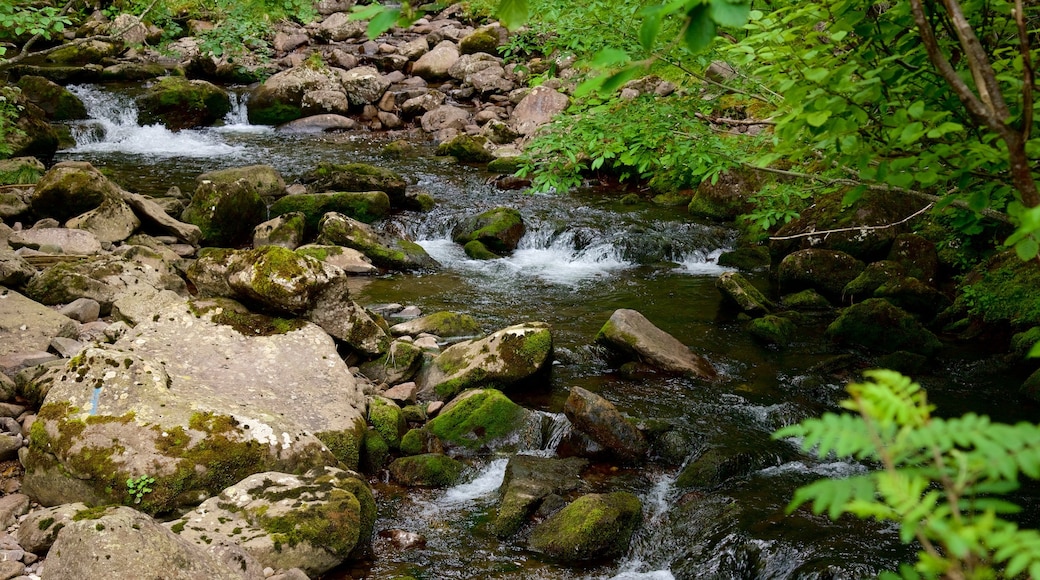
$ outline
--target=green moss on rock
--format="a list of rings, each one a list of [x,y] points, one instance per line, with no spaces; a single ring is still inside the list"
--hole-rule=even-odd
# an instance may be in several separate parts
[[[590,494],[577,499],[535,528],[530,536],[529,547],[554,559],[565,562],[580,562],[620,556],[626,552],[633,534],[641,519],[642,508],[640,500],[633,494],[626,492],[615,492],[607,494]]]
[[[499,391],[493,389],[472,390],[462,394],[426,425],[428,430],[446,444],[455,445],[471,449],[476,449],[487,445],[491,442],[503,438],[516,431],[522,426],[527,416],[527,412]]]
[[[464,245],[464,252],[469,257],[476,260],[492,260],[502,257],[492,252],[479,240],[471,240]]]
[[[790,343],[797,329],[794,323],[789,319],[785,317],[774,315],[768,315],[752,320],[748,324],[748,330],[752,337],[764,343],[785,346]]]
[[[883,352],[892,352],[904,350],[930,356],[942,347],[935,335],[921,325],[913,316],[882,299],[873,298],[849,307],[827,328],[826,333],[829,338],[838,342],[855,344]]]
[[[494,160],[494,156],[484,148],[487,141],[484,137],[461,134],[448,141],[440,144],[436,150],[436,155],[441,156],[448,156],[456,158],[458,161],[466,163],[485,163]]]
[[[314,237],[317,233],[320,222],[325,213],[332,211],[340,213],[364,223],[371,223],[387,216],[390,210],[390,200],[386,193],[379,191],[370,191],[366,192],[331,192],[311,194],[295,194],[281,198],[270,207],[270,216],[277,216],[297,212],[305,216],[305,237]]]
[[[161,123],[170,129],[175,131],[183,129],[208,126],[225,117],[231,109],[230,99],[226,91],[206,81],[192,80],[177,76],[163,78],[153,85],[138,101],[139,119],[142,124],[150,124]]]
[[[391,449],[399,449],[401,444],[401,435],[406,432],[407,426],[400,408],[395,402],[377,396],[370,401],[368,420],[376,432],[378,432]]]
[[[400,484],[412,487],[448,487],[456,483],[464,468],[464,464],[443,454],[433,453],[398,458],[389,465],[391,477]]]

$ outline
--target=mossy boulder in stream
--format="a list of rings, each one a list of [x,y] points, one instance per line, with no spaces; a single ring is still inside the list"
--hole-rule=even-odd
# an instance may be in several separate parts
[[[381,397],[373,397],[369,402],[368,420],[374,429],[391,449],[399,449],[402,436],[407,428],[406,422],[399,406],[391,400]]]
[[[234,182],[224,183],[205,181],[197,187],[190,203],[181,216],[182,221],[198,226],[202,233],[202,241],[208,245],[231,247],[242,245],[251,241],[254,228],[264,220],[267,213],[266,206],[253,184],[241,179]]]
[[[302,313],[311,308],[320,295],[340,274],[336,269],[308,256],[301,255],[281,246],[264,246],[259,248],[235,253],[227,263],[227,284],[236,296],[277,312],[296,314]]]
[[[98,207],[107,199],[121,200],[121,188],[106,177],[88,162],[70,162],[66,161],[55,165],[41,177],[31,195],[30,202],[33,214],[39,217],[52,217],[62,222]]]
[[[29,100],[41,109],[51,121],[60,121],[86,119],[87,113],[84,103],[79,98],[62,86],[43,77],[30,75],[19,78],[17,85]]]
[[[390,476],[397,482],[408,487],[448,487],[456,483],[465,466],[460,462],[446,455],[437,453],[431,453],[398,458],[389,465]]]
[[[337,191],[354,192],[382,191],[388,195],[392,206],[396,208],[404,205],[407,182],[404,178],[392,170],[364,163],[335,164],[331,163],[322,163],[301,177],[301,181],[315,192]]]
[[[900,350],[904,350],[930,356],[940,349],[942,345],[934,334],[920,324],[912,315],[883,299],[873,298],[849,307],[827,328],[826,333],[828,337],[837,342],[860,345],[875,350],[888,353]]]
[[[294,250],[299,247],[303,240],[305,227],[305,219],[303,214],[298,212],[292,212],[274,217],[256,226],[253,233],[253,248],[269,245],[279,246],[290,250]]]
[[[339,213],[329,212],[322,219],[319,226],[319,243],[344,246],[360,251],[377,266],[394,270],[411,270],[434,269],[440,266],[422,247],[411,241],[377,233],[370,226]]]
[[[515,208],[499,207],[467,218],[452,230],[452,239],[457,243],[464,245],[474,240],[479,241],[489,250],[497,254],[508,253],[515,250],[526,231],[526,226],[519,211]]]
[[[829,299],[836,302],[842,302],[844,288],[865,270],[863,262],[844,252],[822,249],[805,249],[793,253],[785,257],[778,267],[777,274],[781,291],[785,293],[811,288],[816,290]]]
[[[60,136],[57,130],[47,121],[45,113],[38,107],[27,100],[22,92],[15,87],[7,86],[0,86],[0,97],[10,103],[14,103],[18,108],[18,114],[14,124],[15,130],[7,130],[0,137],[9,152],[10,157],[35,156],[49,162],[54,156],[59,147]]]
[[[642,518],[642,504],[634,494],[626,492],[615,492],[607,494],[588,494],[574,501],[536,527],[532,532],[528,544],[529,548],[557,561],[573,563],[617,557],[627,552],[630,541]]]
[[[763,343],[785,346],[791,342],[797,329],[795,323],[789,318],[785,316],[771,315],[768,315],[752,320],[748,323],[747,328],[752,337]]]
[[[736,307],[741,311],[752,316],[759,316],[770,312],[776,307],[766,297],[745,278],[741,274],[734,272],[724,272],[716,281],[715,285],[725,301]]]
[[[710,362],[698,355],[672,336],[654,325],[639,312],[629,309],[619,309],[614,312],[596,336],[595,341],[609,349],[622,358],[629,360],[638,360],[664,371],[710,380],[717,376],[717,372]]]
[[[387,353],[374,360],[361,364],[359,368],[362,374],[374,382],[380,382],[393,385],[407,381],[414,377],[421,367],[424,361],[423,350],[410,342],[402,340],[396,340],[390,344]]]
[[[219,185],[228,184],[243,180],[253,188],[262,199],[273,200],[285,195],[286,184],[279,172],[273,166],[260,164],[240,167],[234,167],[206,172],[196,177],[196,185],[200,185],[204,182],[209,181]]]
[[[115,55],[122,48],[122,43],[117,43],[98,40],[86,40],[85,42],[74,44],[68,44],[46,55],[46,62],[61,65],[69,65],[80,66],[100,62],[104,59]]]
[[[1040,270],[1034,261],[1021,261],[1013,251],[1006,251],[995,256],[973,269],[965,278],[952,308],[943,317],[953,320],[969,317],[996,326],[1017,331],[1040,325],[1040,293],[1035,290],[1040,287]]]
[[[373,530],[376,513],[375,500],[367,484],[356,472],[322,466],[300,475],[278,472],[256,473],[232,485],[181,518],[163,524],[176,534],[201,546],[223,543],[241,547],[264,567],[279,569],[297,568],[316,578],[346,561],[357,558],[367,551]]]
[[[468,388],[486,387],[508,388],[529,383],[551,366],[553,343],[551,331],[546,323],[532,322],[510,326],[481,339],[461,342],[446,349],[425,368],[417,381],[422,386],[422,396],[446,401]]]
[[[493,525],[493,531],[496,536],[504,539],[512,536],[521,528],[547,498],[575,491],[583,485],[579,474],[589,465],[587,460],[574,457],[564,459],[526,455],[514,455],[509,460],[500,490],[501,497]]]
[[[177,76],[170,76],[161,79],[153,85],[138,99],[139,121],[144,125],[160,123],[172,131],[209,126],[226,116],[231,110],[230,98],[225,90],[207,81],[201,80],[191,80]]]
[[[436,150],[436,155],[455,157],[459,162],[470,163],[486,163],[492,161],[495,157],[484,147],[488,140],[484,137],[461,134],[439,145]]]
[[[438,415],[427,424],[428,431],[434,435],[448,448],[464,450],[477,450],[490,447],[516,434],[525,428],[529,422],[531,413],[515,403],[499,391],[492,389],[475,389],[462,394],[442,409]]]
[[[481,334],[482,330],[478,322],[470,315],[447,311],[442,311],[396,324],[390,328],[390,332],[395,336],[411,335],[413,336],[424,333],[432,334],[443,338],[472,336]]]
[[[307,237],[316,236],[322,217],[329,212],[336,212],[365,223],[371,223],[387,216],[390,210],[390,200],[386,193],[379,191],[370,191],[366,192],[330,192],[310,194],[294,194],[281,198],[270,207],[270,215],[276,216],[297,211],[305,216]]]

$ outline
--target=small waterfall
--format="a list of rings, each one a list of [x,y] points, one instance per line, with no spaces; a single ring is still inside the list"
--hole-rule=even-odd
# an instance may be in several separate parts
[[[187,130],[173,132],[160,125],[142,126],[138,124],[138,109],[133,99],[126,95],[117,95],[91,85],[69,86],[70,91],[83,101],[87,109],[89,120],[72,125],[72,132],[77,144],[71,153],[117,153],[157,157],[186,157],[199,158],[217,156],[232,156],[244,152],[244,147],[226,144],[216,133],[205,130]]]
[[[663,529],[667,521],[668,513],[675,500],[674,485],[677,474],[659,474],[654,477],[653,485],[641,496],[643,507],[643,520],[639,530],[633,540],[627,557],[621,564],[617,573],[611,580],[674,580],[674,575],[667,569],[669,554],[661,554],[662,539],[661,534],[667,534]]]
[[[247,105],[250,93],[244,92],[229,91],[229,95],[231,103],[231,109],[223,120],[223,126],[215,128],[216,131],[224,133],[265,133],[273,131],[273,127],[262,125],[253,125],[249,123]]]

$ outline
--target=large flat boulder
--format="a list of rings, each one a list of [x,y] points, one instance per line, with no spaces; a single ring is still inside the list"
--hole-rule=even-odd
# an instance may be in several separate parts
[[[654,325],[639,312],[629,309],[620,309],[615,311],[596,336],[596,341],[617,353],[651,365],[665,371],[682,374],[702,379],[714,379],[717,372],[708,360],[698,355],[672,336]]]
[[[27,351],[45,351],[53,338],[58,336],[75,337],[78,331],[76,321],[19,293],[4,287],[0,286],[0,356]]]
[[[333,340],[317,326],[301,322],[294,329],[262,337],[219,322],[223,308],[195,309],[183,302],[165,307],[110,346],[87,349],[65,365],[48,371],[27,388],[49,388],[30,438],[23,490],[46,506],[77,501],[93,504],[126,502],[126,479],[146,474],[154,477],[153,491],[144,497],[139,509],[152,513],[168,512],[178,506],[195,504],[253,473],[275,470],[293,473],[327,465],[357,466],[359,445],[365,429],[365,398],[358,384],[338,354]]]

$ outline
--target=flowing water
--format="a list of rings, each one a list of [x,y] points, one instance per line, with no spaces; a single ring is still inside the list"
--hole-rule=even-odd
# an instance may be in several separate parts
[[[475,459],[464,483],[448,490],[405,490],[385,482],[372,482],[380,508],[377,530],[403,530],[425,535],[425,544],[403,550],[381,536],[374,540],[372,560],[332,577],[389,578],[405,573],[420,578],[668,579],[677,578],[866,578],[911,557],[914,550],[900,545],[895,528],[845,518],[836,523],[801,510],[787,516],[784,509],[795,488],[819,477],[860,473],[865,467],[852,462],[816,460],[800,455],[792,442],[773,442],[768,435],[777,428],[830,409],[841,397],[845,379],[815,372],[813,366],[845,352],[820,339],[823,322],[808,325],[789,349],[766,348],[751,341],[737,317],[723,308],[713,282],[723,270],[715,259],[734,243],[735,233],[726,227],[690,221],[682,209],[620,204],[620,193],[586,191],[564,196],[537,196],[497,190],[486,184],[489,173],[432,158],[432,145],[415,134],[416,154],[400,158],[383,157],[380,150],[391,137],[364,133],[344,135],[291,135],[247,124],[241,100],[220,128],[172,133],[160,127],[139,127],[129,90],[116,93],[85,85],[73,89],[89,106],[93,119],[73,126],[77,147],[58,154],[59,160],[90,160],[128,190],[162,196],[172,185],[193,192],[195,176],[207,170],[261,163],[274,165],[290,183],[320,161],[373,163],[394,169],[437,198],[438,206],[431,213],[396,215],[383,225],[414,238],[445,267],[436,273],[387,275],[360,280],[353,297],[362,304],[411,303],[428,312],[451,310],[473,314],[488,331],[519,322],[537,320],[552,324],[557,361],[545,386],[510,395],[552,425],[541,444],[524,452],[551,457],[568,426],[559,414],[570,387],[580,386],[605,396],[630,416],[663,420],[688,441],[687,461],[712,448],[741,454],[740,472],[709,490],[679,489],[675,483],[680,467],[652,464],[639,468],[594,468],[584,479],[589,491],[630,490],[643,500],[643,521],[626,556],[617,561],[566,567],[544,562],[517,542],[500,542],[488,530],[507,460],[497,454]],[[723,379],[713,384],[649,374],[630,376],[617,372],[590,343],[598,330],[617,308],[633,308],[717,365]],[[930,389],[930,398],[952,414],[975,408],[1007,420],[1036,414],[1030,405],[999,405],[1007,395],[995,395],[1015,380],[993,373],[971,353],[941,362],[919,379]],[[450,238],[451,229],[465,216],[502,205],[520,208],[529,230],[512,256],[492,261],[471,261]],[[761,273],[752,280],[768,291],[768,279]]]

